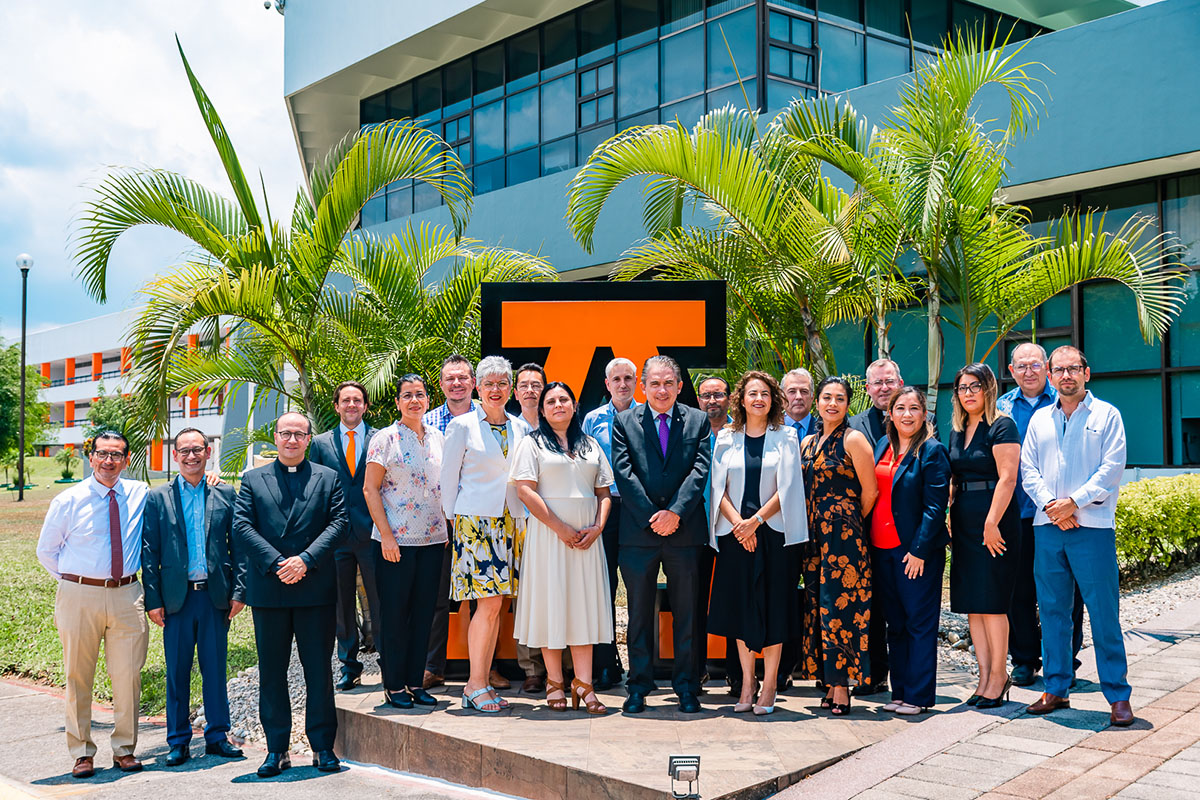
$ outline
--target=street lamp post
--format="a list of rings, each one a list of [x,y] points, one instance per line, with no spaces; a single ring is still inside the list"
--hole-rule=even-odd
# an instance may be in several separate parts
[[[17,475],[18,481],[18,501],[23,501],[23,497],[26,480],[24,467],[25,451],[25,428],[26,406],[25,402],[26,384],[26,328],[27,306],[27,280],[29,271],[33,264],[33,257],[23,252],[16,258],[16,263],[22,274],[21,308],[20,388],[19,402],[20,406],[19,423],[19,445]]]

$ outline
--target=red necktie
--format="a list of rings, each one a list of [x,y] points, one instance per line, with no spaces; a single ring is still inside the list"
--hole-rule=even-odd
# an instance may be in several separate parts
[[[119,509],[115,491],[110,489],[108,496],[111,555],[111,577],[115,580],[119,580],[123,577],[124,561]]]

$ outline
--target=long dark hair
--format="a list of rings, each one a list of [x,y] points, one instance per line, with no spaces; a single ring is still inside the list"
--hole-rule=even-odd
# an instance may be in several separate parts
[[[819,383],[814,394],[814,406],[815,408],[825,387],[832,385],[840,386],[845,391],[847,404],[846,411],[843,416],[843,423],[848,424],[850,413],[850,402],[853,397],[853,389],[848,380],[839,376],[833,375],[828,376]],[[816,417],[821,423],[822,429],[824,422],[818,410]]]
[[[932,425],[928,417],[927,400],[925,393],[915,386],[904,386],[892,395],[889,402],[887,418],[885,424],[886,435],[889,441],[893,455],[893,462],[899,452],[899,435],[893,422],[893,409],[899,399],[904,396],[911,394],[916,397],[922,411],[926,415],[925,424],[913,435],[907,453],[916,453],[922,445],[932,434]]]
[[[736,431],[744,431],[746,425],[745,394],[749,382],[756,380],[763,382],[768,388],[771,400],[770,408],[767,417],[768,426],[773,430],[781,428],[784,423],[784,409],[787,405],[787,401],[777,381],[770,375],[762,371],[752,370],[741,376],[732,394],[731,405],[732,429]]]
[[[538,412],[539,422],[538,429],[533,434],[544,447],[551,452],[577,457],[583,457],[591,450],[590,438],[583,432],[578,413],[572,414],[566,433],[567,450],[563,450],[556,433],[550,425],[544,413],[544,404],[548,393],[555,389],[564,389],[577,409],[577,400],[570,386],[562,381],[555,381],[547,384],[541,393],[538,403]]]

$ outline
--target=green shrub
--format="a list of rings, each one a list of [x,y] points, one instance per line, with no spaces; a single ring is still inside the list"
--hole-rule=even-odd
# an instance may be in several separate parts
[[[1116,535],[1118,558],[1122,573],[1127,575],[1144,573],[1149,570],[1163,569],[1194,559],[1200,551],[1200,474],[1186,474],[1176,476],[1145,479],[1121,487],[1116,517]]]

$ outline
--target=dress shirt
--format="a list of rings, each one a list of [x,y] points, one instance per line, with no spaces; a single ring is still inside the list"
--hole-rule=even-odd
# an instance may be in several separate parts
[[[456,416],[450,412],[447,404],[443,403],[442,405],[429,411],[423,416],[422,421],[424,425],[434,427],[440,432],[444,434],[448,425]],[[470,410],[476,411],[479,407],[476,401],[472,400]]]
[[[207,561],[206,550],[207,540],[205,519],[206,485],[203,477],[195,488],[185,479],[181,477],[177,482],[182,503],[187,542],[188,564],[187,576],[189,581],[203,581],[207,579]]]
[[[1051,524],[1043,509],[1049,502],[1069,496],[1079,508],[1075,515],[1081,526],[1092,528],[1114,528],[1119,487],[1126,462],[1126,438],[1121,415],[1115,407],[1087,391],[1083,400],[1069,418],[1063,413],[1060,400],[1033,413],[1021,454],[1021,475],[1027,492],[1037,505],[1034,525]]]
[[[1057,391],[1047,382],[1042,392],[1031,399],[1023,393],[1019,385],[997,399],[997,410],[1011,417],[1016,423],[1021,441],[1024,442],[1033,413],[1042,408],[1053,404],[1057,399]],[[1016,495],[1022,519],[1032,519],[1038,507],[1024,489],[1020,473],[1018,473]]]
[[[360,424],[353,429],[348,429],[345,425],[339,422],[338,428],[341,439],[342,450],[343,454],[348,453],[350,438],[347,432],[354,431],[355,465],[356,468],[365,450],[364,442],[366,435],[366,424],[360,420]]]
[[[612,424],[618,412],[611,401],[606,404],[593,410],[585,416],[582,427],[584,432],[597,440],[610,464],[612,459],[611,444],[611,432]],[[609,487],[613,497],[620,496],[615,483]],[[637,401],[633,401],[629,409],[636,409],[641,406]]]
[[[65,573],[89,578],[106,579],[111,577],[112,553],[109,526],[109,489],[90,476],[79,484],[59,494],[52,500],[40,534],[36,552],[40,561],[56,579]],[[142,482],[119,478],[114,488],[119,510],[124,565],[122,577],[135,574],[140,567],[143,512],[149,487]]]
[[[785,422],[796,431],[801,442],[808,435],[814,432],[814,419],[811,412],[801,419],[796,420],[785,414]]]

